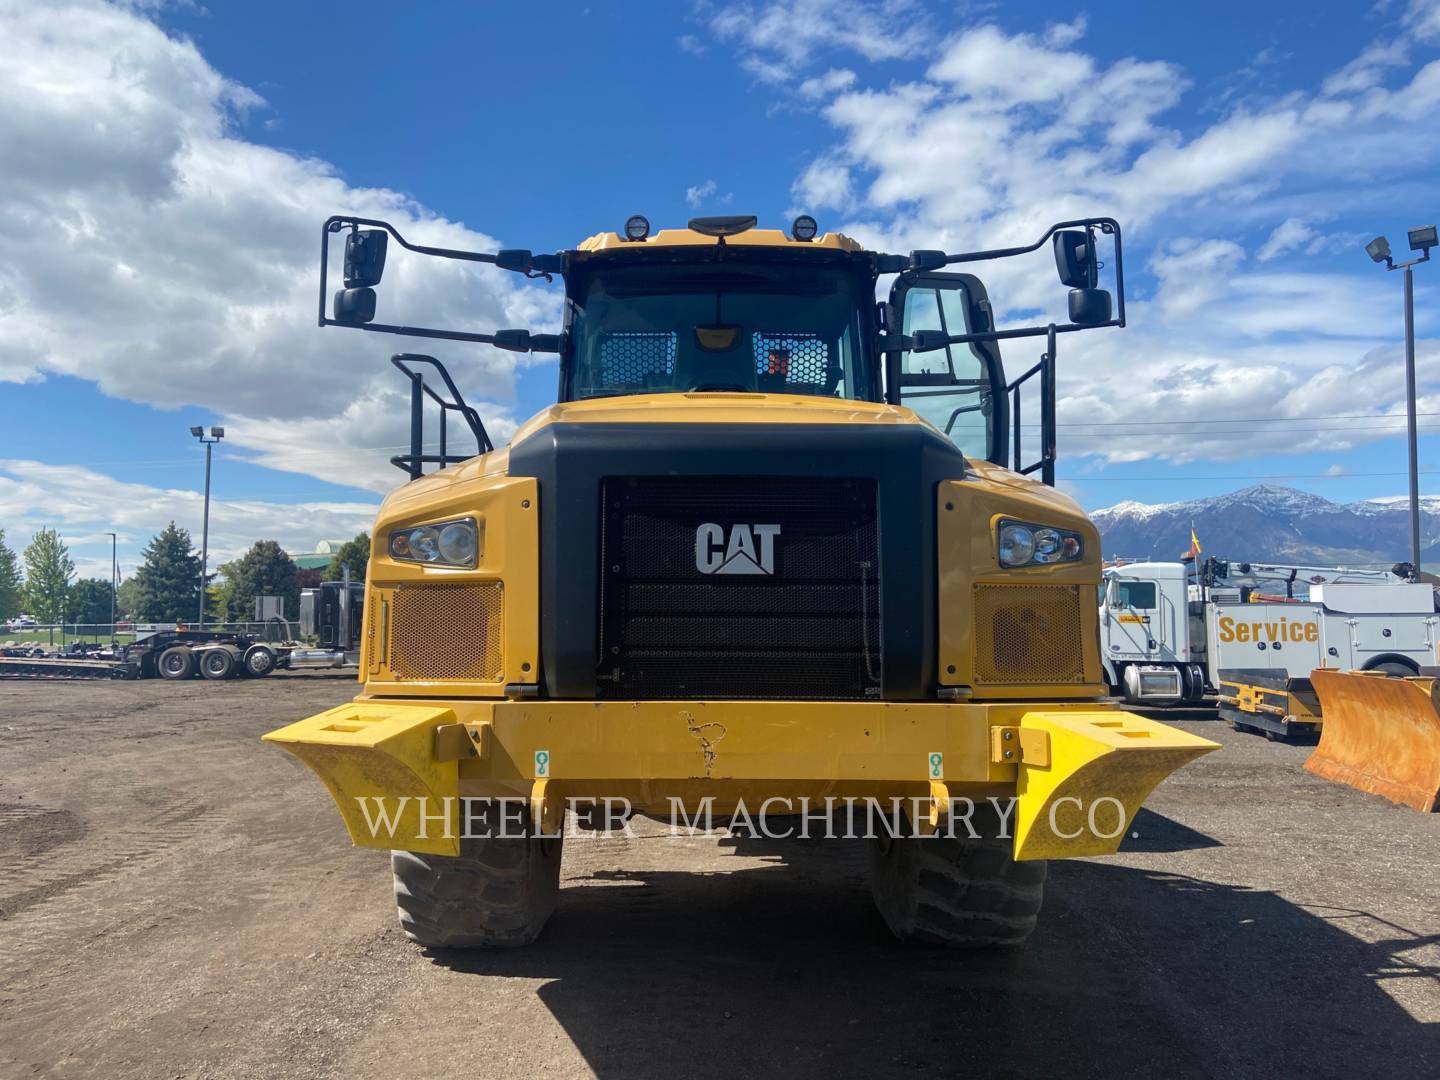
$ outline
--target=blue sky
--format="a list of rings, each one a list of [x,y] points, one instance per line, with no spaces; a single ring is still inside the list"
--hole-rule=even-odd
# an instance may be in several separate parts
[[[383,338],[313,326],[313,263],[319,222],[331,211],[375,213],[432,242],[561,249],[638,211],[662,226],[701,212],[745,211],[778,226],[801,208],[886,250],[988,246],[1032,239],[1053,219],[1085,212],[1116,214],[1126,227],[1132,326],[1069,338],[1060,352],[1062,484],[1088,507],[1194,498],[1268,479],[1344,501],[1404,492],[1400,279],[1369,264],[1360,245],[1380,230],[1403,252],[1405,229],[1439,217],[1440,10],[1433,0],[1298,5],[1095,3],[1080,6],[793,0],[753,3],[396,5],[311,3],[29,4],[0,0],[0,39],[16,46],[0,77],[0,147],[8,182],[0,206],[0,523],[14,543],[46,523],[60,526],[86,572],[108,563],[108,529],[121,532],[123,566],[171,516],[198,534],[202,453],[186,431],[194,422],[227,426],[216,461],[214,547],[223,558],[268,535],[297,551],[363,527],[383,487],[401,478],[384,461],[403,437],[404,411]],[[487,273],[394,262],[384,301],[450,326],[554,328],[559,293]],[[456,345],[438,349],[500,437],[554,397],[554,363]],[[1440,263],[1416,273],[1423,428],[1440,433]],[[991,295],[1014,319],[1063,299],[1047,267],[997,269]],[[1439,493],[1440,434],[1422,439],[1422,492]],[[1006,352],[1012,370],[1033,359],[1020,347]]]

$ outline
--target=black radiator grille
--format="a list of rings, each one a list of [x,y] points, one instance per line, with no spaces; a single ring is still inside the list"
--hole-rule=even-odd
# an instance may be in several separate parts
[[[708,698],[860,699],[881,694],[879,546],[875,483],[872,479],[690,476],[606,478],[602,483],[599,696],[637,699]]]

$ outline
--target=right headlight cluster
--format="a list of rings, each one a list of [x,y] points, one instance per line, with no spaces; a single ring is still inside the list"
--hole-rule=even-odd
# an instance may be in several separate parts
[[[1083,553],[1083,543],[1079,533],[1037,524],[1007,520],[1001,520],[998,527],[998,551],[1000,564],[1008,569],[1034,565],[1045,565],[1079,560]]]
[[[472,568],[476,565],[479,545],[476,523],[472,517],[458,520],[401,529],[391,533],[389,537],[389,551],[391,556],[398,560],[445,566]]]

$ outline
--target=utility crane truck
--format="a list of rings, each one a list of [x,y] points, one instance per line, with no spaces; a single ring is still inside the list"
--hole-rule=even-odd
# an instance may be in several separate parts
[[[402,927],[422,946],[510,946],[532,941],[555,906],[566,809],[591,826],[596,799],[652,816],[833,811],[844,819],[856,800],[886,824],[872,830],[873,893],[882,916],[900,938],[962,946],[1021,942],[1040,911],[1045,859],[1111,853],[1153,786],[1216,744],[1107,705],[1096,624],[1102,575],[1097,531],[1074,501],[1054,489],[1056,342],[1066,333],[1125,324],[1120,226],[1107,217],[1062,222],[1024,246],[964,253],[871,251],[802,215],[787,233],[758,227],[755,217],[708,217],[656,232],[639,216],[557,254],[471,252],[414,244],[385,221],[336,216],[323,225],[319,324],[559,354],[559,397],[498,448],[434,357],[396,356],[412,392],[411,451],[394,459],[409,478],[379,510],[366,583],[359,695],[354,702],[267,734],[325,781],[356,844],[390,849]],[[479,332],[378,321],[377,291],[390,241],[414,254],[479,263],[564,284],[562,332]],[[1050,248],[1069,297],[1067,322],[1001,329],[982,280],[958,267]],[[1040,455],[1022,464],[1019,399],[1024,384],[1039,385]],[[1000,343],[1040,338],[1041,360],[1007,381]],[[329,242],[344,234],[343,286],[329,303]],[[435,451],[422,432],[427,403],[454,424]],[[1009,815],[971,833],[972,808],[989,796]],[[1102,243],[1116,293],[1099,288]],[[478,455],[456,450],[455,431],[475,437]],[[893,279],[886,303],[874,300],[879,279]]]
[[[1131,704],[1174,705],[1198,703],[1208,687],[1218,692],[1220,714],[1237,728],[1276,737],[1314,734],[1323,716],[1309,677],[1314,669],[1374,671],[1393,675],[1420,675],[1434,672],[1439,621],[1430,585],[1411,583],[1408,567],[1385,570],[1334,568],[1243,562],[1206,558],[1192,584],[1187,564],[1139,562],[1108,567],[1100,615],[1101,649],[1108,682]]]

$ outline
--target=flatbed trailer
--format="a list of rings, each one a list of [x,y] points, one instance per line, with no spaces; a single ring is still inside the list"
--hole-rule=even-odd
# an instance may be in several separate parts
[[[87,679],[134,679],[139,677],[137,666],[129,662],[87,659],[20,657],[0,657],[0,679],[41,679],[64,680]]]

